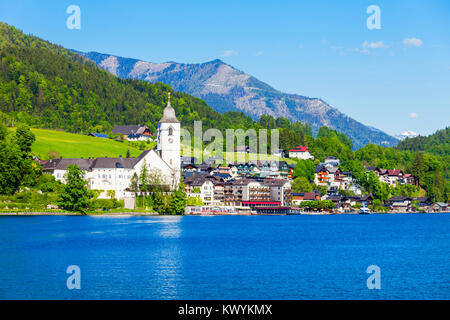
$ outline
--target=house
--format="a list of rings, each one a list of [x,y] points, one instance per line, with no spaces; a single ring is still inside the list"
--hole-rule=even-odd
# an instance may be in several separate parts
[[[236,163],[235,165],[237,169],[237,175],[241,177],[250,177],[254,175],[254,169],[256,165],[255,163],[247,162],[243,162],[238,164]]]
[[[332,166],[328,165],[327,166],[323,165],[318,165],[315,170],[315,174],[314,183],[318,185],[327,187],[327,189],[334,187],[339,190],[339,187],[340,183],[335,183],[335,175],[339,168],[337,167]]]
[[[119,134],[123,135],[124,140],[137,141],[153,140],[153,135],[148,127],[144,125],[123,125],[119,126],[115,126],[112,131],[113,135]]]
[[[295,164],[288,164],[288,179],[293,179],[293,175],[295,168]]]
[[[431,212],[432,210],[432,201],[427,197],[413,197],[412,199],[412,203],[415,204],[412,208],[413,211],[420,210],[420,211]]]
[[[316,192],[302,192],[300,193],[292,193],[292,202],[291,200],[292,205],[297,206],[299,206],[302,201],[317,201],[321,200],[321,196],[320,193]]]
[[[399,169],[384,169],[376,167],[370,166],[366,167],[367,172],[373,171],[380,181],[388,184],[394,186],[398,184],[414,184],[414,178],[411,174],[405,173]]]
[[[350,209],[351,203],[347,200],[350,200],[346,197],[341,195],[328,195],[325,197],[325,201],[326,200],[332,201],[335,205],[335,208],[340,212],[350,211]]]
[[[438,202],[432,205],[432,211],[436,213],[448,212],[449,211],[448,207],[448,203]]]
[[[399,181],[403,179],[403,174],[402,170],[394,169],[392,170],[387,170],[387,174],[386,172],[384,176],[386,182],[391,185],[395,185],[400,182]]]
[[[239,179],[228,182],[224,184],[224,199],[225,205],[240,206],[242,205],[242,201],[270,201],[270,189],[262,185],[259,181],[252,179]]]
[[[90,136],[91,136],[99,138],[108,138],[108,135],[103,133],[92,133],[92,132],[87,135]]]
[[[400,183],[403,184],[410,184],[410,185],[414,184],[414,178],[411,174],[407,173],[406,172],[403,176],[403,179],[400,180]]]
[[[125,140],[132,141],[143,141],[154,140],[153,137],[153,135],[135,134],[129,134],[125,139]]]
[[[340,160],[335,157],[331,156],[330,156],[325,159],[325,161],[321,164],[325,166],[328,165],[335,167],[339,166],[340,164]]]
[[[289,150],[289,158],[294,158],[306,160],[308,159],[312,159],[315,158],[311,155],[309,150],[308,147],[304,146],[298,146],[294,148]]]
[[[186,178],[192,175],[193,173],[198,172],[198,167],[194,164],[182,164],[181,167],[182,173]]]
[[[357,204],[359,204],[361,208],[365,208],[368,209],[368,206],[373,204],[373,199],[372,195],[363,195],[361,196],[354,196],[348,197],[349,200],[351,205],[353,206]]]
[[[227,181],[231,179],[232,178],[230,174],[226,173],[213,173],[212,176],[217,177],[225,181]]]
[[[185,191],[188,197],[199,197],[205,205],[218,205],[219,200],[215,198],[215,185],[214,183],[216,179],[210,175],[201,173],[192,174],[192,175],[184,180],[185,187]]]
[[[181,151],[180,142],[180,124],[176,118],[174,109],[170,106],[170,97],[168,103],[163,112],[163,116],[158,125],[158,143],[156,148],[151,150],[145,150],[136,158],[111,158],[107,157],[93,158],[56,159],[47,161],[43,166],[43,172],[51,174],[58,180],[65,183],[65,178],[68,166],[72,164],[77,166],[84,171],[84,177],[88,183],[88,188],[102,191],[98,198],[109,198],[108,192],[113,191],[117,199],[123,199],[130,195],[129,188],[131,183],[131,179],[135,173],[139,176],[144,166],[151,173],[159,174],[161,177],[161,182],[166,189],[172,189],[176,188],[180,179],[181,170],[180,165],[180,155]]]
[[[258,205],[268,202],[279,202],[279,204],[283,206],[290,205],[291,199],[291,186],[289,182],[281,179],[257,179],[244,178],[240,179],[223,182],[223,204],[229,206],[242,206],[244,202],[258,202]]]
[[[287,179],[289,175],[289,167],[286,161],[265,160],[267,161],[257,161],[256,164],[260,171],[258,175],[261,178],[267,178],[276,179],[280,178]]]
[[[283,206],[289,206],[291,203],[291,185],[289,181],[282,179],[265,179],[263,183],[270,188],[270,197],[272,201],[276,201],[281,202],[282,207]]]
[[[395,196],[388,199],[388,208],[394,212],[410,212],[411,210],[411,198],[402,196]]]

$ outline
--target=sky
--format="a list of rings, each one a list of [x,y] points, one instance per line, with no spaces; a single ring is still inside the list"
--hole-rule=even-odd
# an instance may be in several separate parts
[[[426,135],[450,125],[450,0],[435,1],[397,0],[294,1],[212,0],[207,1],[183,0],[147,1],[83,0],[34,1],[16,0],[12,1],[0,0],[0,20],[18,28],[27,34],[32,34],[67,48],[83,51],[94,51],[159,63],[169,61],[184,63],[202,63],[218,58],[284,92],[320,98],[356,120],[395,135],[407,130]],[[71,14],[65,11],[71,4],[80,7],[80,29],[69,29],[65,23]],[[372,22],[373,11],[366,13],[371,4],[379,7],[379,29],[368,28],[368,19]]]

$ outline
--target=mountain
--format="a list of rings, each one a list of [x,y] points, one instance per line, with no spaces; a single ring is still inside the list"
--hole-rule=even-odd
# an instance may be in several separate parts
[[[155,63],[94,52],[85,53],[74,51],[95,62],[98,66],[123,79],[131,78],[153,82],[162,82],[171,86],[176,90],[187,93],[202,99],[219,112],[223,112],[236,110],[244,112],[254,118],[267,114],[276,117],[285,117],[292,121],[310,123],[315,133],[322,126],[326,126],[339,132],[343,133],[352,139],[355,147],[359,148],[369,143],[391,146],[395,145],[399,140],[375,128],[366,126],[342,113],[319,98],[311,98],[301,95],[284,93],[273,88],[269,85],[217,59],[209,62],[198,64],[185,64],[173,62]]]
[[[394,137],[400,140],[403,140],[407,138],[413,138],[418,136],[418,134],[412,131],[405,131],[398,135],[395,135]]]

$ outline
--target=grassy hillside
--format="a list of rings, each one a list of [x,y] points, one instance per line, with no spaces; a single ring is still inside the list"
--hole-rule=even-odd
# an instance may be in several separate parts
[[[128,149],[130,150],[130,156],[138,156],[142,151],[137,148],[129,146],[127,141],[123,142],[114,141],[114,140],[92,137],[84,135],[69,133],[61,131],[38,129],[32,129],[32,132],[36,135],[36,140],[32,147],[32,152],[42,159],[48,159],[48,153],[51,151],[55,151],[64,158],[68,158],[109,157],[125,157]],[[152,148],[155,144],[154,142],[147,147]]]

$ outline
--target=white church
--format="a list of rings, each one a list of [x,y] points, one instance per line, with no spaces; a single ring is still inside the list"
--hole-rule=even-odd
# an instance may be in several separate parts
[[[120,200],[134,195],[127,189],[130,187],[131,179],[135,173],[139,176],[145,164],[150,174],[156,174],[160,175],[163,184],[172,190],[177,187],[180,180],[181,172],[181,149],[180,140],[181,132],[180,123],[176,117],[175,111],[170,103],[170,92],[167,105],[163,111],[163,115],[158,124],[157,131],[157,145],[155,149],[143,151],[137,158],[110,158],[106,157],[100,158],[56,159],[47,161],[43,166],[44,172],[53,174],[56,179],[65,183],[64,179],[68,165],[75,164],[85,172],[85,178],[88,182],[88,189],[103,190],[98,198],[109,198],[112,190],[114,192],[114,196]]]

